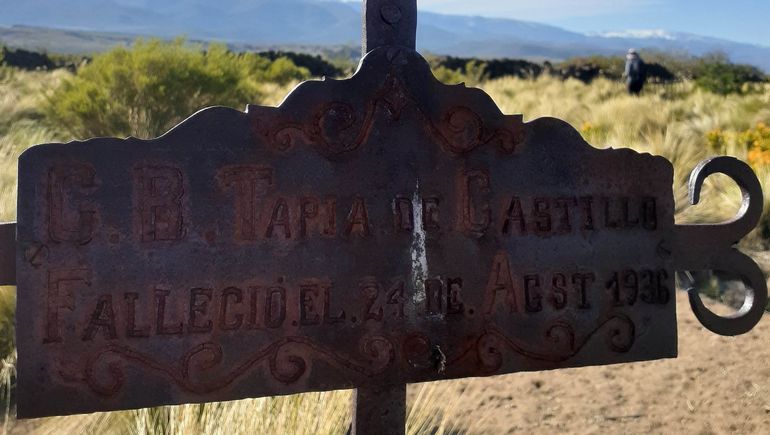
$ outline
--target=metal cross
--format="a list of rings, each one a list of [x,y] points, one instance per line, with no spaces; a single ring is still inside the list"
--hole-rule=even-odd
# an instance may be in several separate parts
[[[417,22],[416,0],[364,0],[362,49],[365,56],[357,73],[348,80],[309,81],[296,88],[279,107],[250,105],[245,112],[222,107],[206,108],[157,140],[99,138],[73,144],[45,144],[26,151],[19,161],[18,224],[0,225],[0,284],[18,284],[18,415],[23,418],[354,388],[353,434],[405,434],[406,384],[453,379],[677,357],[677,340],[673,272],[693,270],[736,272],[750,288],[743,308],[734,317],[718,317],[704,306],[695,288],[689,292],[694,313],[705,327],[723,336],[747,333],[762,318],[767,300],[766,279],[757,265],[734,246],[756,226],[762,213],[762,187],[749,166],[729,156],[707,160],[697,167],[690,181],[691,203],[698,203],[704,179],[718,172],[735,179],[743,194],[743,206],[734,220],[718,225],[675,225],[672,164],[666,159],[627,150],[596,150],[565,122],[548,117],[524,123],[522,115],[505,115],[482,89],[442,85],[415,49]],[[257,185],[270,185],[271,209],[256,206]],[[153,308],[155,329],[137,314],[140,297],[146,309]],[[168,281],[191,297],[175,297],[155,284]],[[369,277],[399,277],[387,292]],[[117,328],[113,301],[121,306],[126,328]],[[183,319],[166,310],[167,300],[189,314]],[[269,295],[252,282],[276,279]],[[205,321],[212,303],[219,307],[219,321]],[[514,278],[515,272],[533,269],[540,273]],[[344,235],[336,221],[348,221]],[[527,255],[509,256],[514,249]]]

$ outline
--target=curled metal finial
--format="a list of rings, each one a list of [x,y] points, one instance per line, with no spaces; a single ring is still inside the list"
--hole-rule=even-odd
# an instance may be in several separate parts
[[[735,314],[725,317],[719,316],[710,311],[704,304],[700,297],[697,288],[688,288],[688,295],[691,307],[696,317],[706,328],[720,335],[733,336],[747,333],[756,326],[763,316],[767,302],[767,288],[763,273],[752,259],[736,250],[731,251],[711,270],[733,273],[741,277],[746,287],[746,293],[743,305]]]
[[[719,224],[708,224],[676,226],[676,268],[681,271],[710,270],[738,275],[747,287],[747,291],[743,306],[732,316],[723,317],[715,314],[705,307],[696,288],[688,288],[688,294],[691,307],[695,315],[704,327],[720,335],[733,336],[749,332],[762,318],[767,302],[767,284],[762,271],[752,259],[737,250],[734,245],[753,230],[759,221],[763,210],[763,195],[761,186],[755,174],[747,164],[731,157],[716,157],[700,163],[692,173],[689,184],[690,192],[690,202],[694,205],[699,202],[702,187],[706,179],[713,174],[720,173],[728,176],[736,182],[742,192],[742,203],[738,214],[729,221]]]
[[[760,220],[763,210],[763,193],[760,183],[752,169],[745,163],[733,157],[716,157],[704,161],[697,166],[692,173],[689,181],[690,197],[691,205],[699,204],[702,187],[708,177],[714,174],[721,173],[733,179],[741,189],[742,199],[741,207],[737,215],[732,219],[718,226],[719,235],[725,234],[725,241],[735,243],[754,229]],[[713,230],[715,225],[707,225]]]

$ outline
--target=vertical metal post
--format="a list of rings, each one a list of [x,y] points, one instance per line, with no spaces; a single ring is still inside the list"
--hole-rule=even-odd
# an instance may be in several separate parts
[[[406,430],[406,384],[379,388],[375,387],[366,387],[355,390],[353,398],[353,414],[352,435],[404,435]]]
[[[379,47],[390,46],[398,46],[416,50],[417,13],[417,0],[363,0],[363,13],[362,56]],[[404,435],[406,430],[406,384],[387,387],[363,387],[355,390],[352,404],[353,412],[352,435]]]
[[[417,16],[417,0],[364,0],[363,9],[363,26],[362,49],[363,55],[378,47],[387,46],[400,46],[414,50],[416,46]]]

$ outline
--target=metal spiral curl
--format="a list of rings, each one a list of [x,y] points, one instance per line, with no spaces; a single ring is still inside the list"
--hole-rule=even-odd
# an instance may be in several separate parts
[[[742,195],[742,203],[738,214],[730,220],[720,224],[682,225],[676,227],[675,268],[680,271],[711,270],[739,275],[748,289],[743,306],[732,316],[719,316],[705,307],[696,288],[692,286],[687,289],[691,307],[696,317],[705,328],[719,335],[730,336],[745,334],[755,327],[763,316],[767,302],[767,285],[763,272],[753,260],[733,246],[753,230],[760,220],[763,210],[763,194],[761,186],[754,172],[746,163],[731,157],[716,157],[700,163],[692,172],[689,184],[691,205],[699,204],[702,186],[708,177],[717,173],[726,175],[735,181],[740,188]]]

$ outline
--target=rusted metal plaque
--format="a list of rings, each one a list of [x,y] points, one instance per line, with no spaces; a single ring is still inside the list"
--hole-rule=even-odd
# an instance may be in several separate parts
[[[19,417],[34,417],[361,387],[378,388],[425,381],[676,357],[677,351],[674,270],[722,266],[755,272],[731,246],[756,213],[756,196],[743,211],[748,215],[720,235],[702,243],[704,228],[675,228],[672,165],[662,158],[626,150],[600,150],[590,147],[571,126],[552,118],[523,123],[521,115],[504,116],[483,91],[437,83],[424,59],[408,48],[384,47],[371,50],[352,79],[306,82],[296,89],[279,108],[249,107],[246,113],[226,108],[205,109],[155,141],[104,139],[33,147],[20,158],[17,256]],[[710,172],[740,173],[755,196],[757,187],[739,164],[718,159],[698,169],[693,191]],[[755,324],[756,307],[750,304],[738,320],[705,319],[724,333],[741,333]],[[705,250],[710,252],[690,256],[686,249]]]
[[[19,312],[19,338],[20,414],[31,416],[219,400],[381,384],[393,384],[672,357],[677,355],[673,271],[667,263],[665,240],[673,226],[672,167],[665,159],[627,151],[602,151],[590,148],[570,126],[550,118],[523,125],[520,116],[505,117],[481,91],[438,84],[421,58],[406,49],[372,51],[352,80],[305,83],[278,109],[250,107],[247,114],[224,108],[206,109],[156,141],[100,139],[82,143],[34,147],[20,162],[19,271]]]

